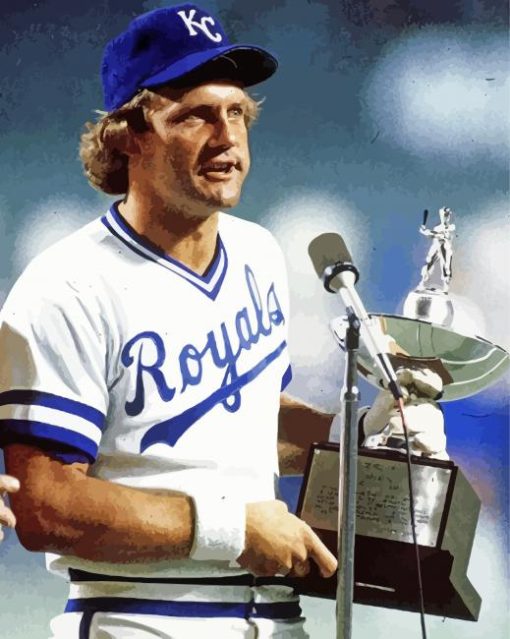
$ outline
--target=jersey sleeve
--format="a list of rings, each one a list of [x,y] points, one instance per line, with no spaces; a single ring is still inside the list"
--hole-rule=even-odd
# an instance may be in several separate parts
[[[59,452],[68,457],[67,461],[95,461],[104,426],[108,403],[106,376],[106,336],[100,317],[83,295],[70,283],[47,274],[45,280],[30,267],[17,282],[0,313],[0,446],[12,443],[28,443]]]

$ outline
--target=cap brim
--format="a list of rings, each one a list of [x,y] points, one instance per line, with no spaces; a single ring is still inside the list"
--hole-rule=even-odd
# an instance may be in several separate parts
[[[202,51],[189,55],[140,83],[142,87],[148,88],[170,83],[187,84],[196,84],[215,79],[230,79],[238,82],[245,86],[251,86],[261,82],[273,75],[277,68],[278,63],[275,57],[267,51],[253,45],[239,45],[235,44],[206,51]]]

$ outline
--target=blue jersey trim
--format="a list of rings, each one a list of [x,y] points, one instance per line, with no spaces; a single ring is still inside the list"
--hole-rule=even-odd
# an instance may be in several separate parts
[[[89,582],[135,583],[166,584],[205,585],[234,585],[255,586],[257,578],[253,575],[249,573],[228,577],[183,577],[179,578],[173,577],[166,578],[160,577],[136,577],[112,575],[107,575],[85,571],[79,569],[69,568],[68,571],[70,581],[74,583]]]
[[[101,220],[106,227],[115,237],[141,257],[159,264],[161,259],[172,266],[171,271],[182,278],[212,299],[216,299],[226,274],[228,266],[228,256],[220,235],[218,234],[215,254],[213,260],[203,275],[200,275],[182,263],[168,255],[149,240],[139,235],[124,219],[119,212],[118,202],[113,204],[108,213],[131,241],[128,241],[115,230],[107,216],[103,216]],[[223,259],[222,271],[213,289],[209,290],[207,286],[218,272]],[[186,274],[190,275],[193,279],[188,278]],[[150,254],[142,251],[141,247]]]
[[[104,215],[101,219],[101,221],[108,230],[118,239],[125,245],[138,255],[146,260],[152,261],[158,263],[156,256],[151,257],[144,253],[133,245],[126,241],[111,225],[108,219]]]
[[[286,370],[282,378],[281,387],[281,391],[284,391],[287,386],[288,386],[292,379],[292,370],[291,365],[289,365]]]
[[[162,443],[174,446],[177,442],[193,424],[218,404],[239,392],[245,386],[252,381],[270,365],[273,361],[277,359],[288,345],[284,340],[279,346],[251,369],[238,377],[231,383],[216,390],[207,398],[178,415],[153,426],[146,432],[141,441],[140,449],[142,453],[153,444]]]
[[[83,403],[50,393],[34,390],[12,390],[0,393],[0,406],[15,404],[41,406],[54,409],[80,417],[90,422],[96,426],[102,431],[105,425],[105,415],[98,410],[90,406]]]
[[[148,614],[175,617],[216,618],[246,618],[255,617],[273,619],[286,619],[299,618],[301,614],[301,609],[298,602],[286,602],[265,604],[249,602],[243,603],[219,602],[201,602],[150,600],[133,598],[99,597],[83,598],[69,599],[65,609],[65,613],[76,612],[90,613],[95,612],[104,612],[134,614]]]
[[[8,434],[6,444],[12,443],[21,444],[37,448],[49,456],[65,465],[77,463],[84,463],[88,464],[92,461],[90,456],[78,451],[67,445],[48,440],[44,440],[36,436],[28,434],[24,435],[17,433],[11,442]],[[1,432],[0,431],[0,449],[2,446]]]
[[[56,450],[49,450],[49,455],[63,464],[68,465],[76,463],[89,463],[94,461],[90,456],[80,452],[63,452]]]
[[[142,246],[147,250],[153,253],[159,258],[161,258],[178,268],[203,281],[209,283],[213,276],[218,265],[221,253],[224,249],[221,239],[218,234],[216,250],[213,260],[203,275],[198,274],[178,260],[170,256],[148,239],[138,234],[122,216],[118,209],[118,202],[116,202],[110,207],[110,212],[115,221],[132,240],[133,242]]]
[[[48,440],[66,445],[86,455],[89,461],[93,462],[97,455],[98,445],[87,437],[83,435],[62,427],[55,426],[45,423],[36,421],[12,419],[0,419],[0,446],[2,447],[10,443],[17,443],[20,439],[30,436],[34,441],[41,440],[46,441]]]

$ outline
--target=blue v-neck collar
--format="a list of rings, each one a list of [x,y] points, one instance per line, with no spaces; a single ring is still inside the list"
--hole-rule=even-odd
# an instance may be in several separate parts
[[[158,264],[184,279],[197,288],[213,300],[217,297],[226,274],[228,263],[227,254],[221,238],[218,233],[215,255],[213,261],[203,275],[199,275],[182,263],[168,255],[149,240],[136,232],[121,215],[118,209],[118,201],[111,206],[107,214],[102,217],[102,222],[112,234],[140,256]]]

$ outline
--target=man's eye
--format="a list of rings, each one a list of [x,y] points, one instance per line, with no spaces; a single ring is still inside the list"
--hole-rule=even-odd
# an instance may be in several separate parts
[[[230,108],[229,111],[229,116],[234,118],[238,117],[242,117],[244,114],[242,107],[238,106]]]
[[[196,114],[192,113],[189,113],[182,117],[179,121],[184,122],[191,122],[189,123],[199,122],[202,118]]]
[[[176,123],[184,122],[189,123],[197,123],[204,120],[204,114],[200,113],[196,111],[190,111],[181,114],[174,119],[175,124]]]

